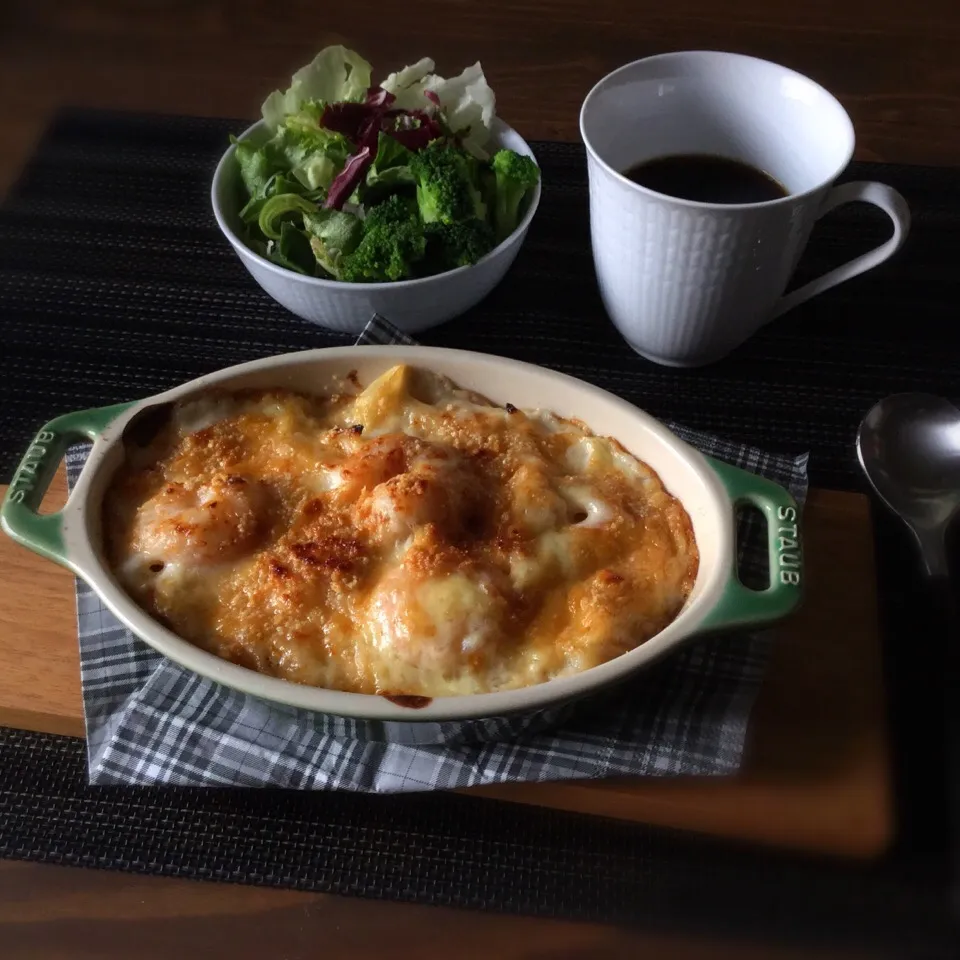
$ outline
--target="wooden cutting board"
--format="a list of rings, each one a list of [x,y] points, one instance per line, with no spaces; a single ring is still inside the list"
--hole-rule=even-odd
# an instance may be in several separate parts
[[[637,821],[759,843],[847,857],[868,858],[882,854],[891,840],[893,819],[880,658],[873,550],[868,501],[859,494],[812,490],[805,511],[807,591],[804,609],[781,629],[764,685],[752,716],[745,764],[737,775],[725,778],[621,778],[599,781],[481,787],[466,792],[512,801]],[[84,735],[72,579],[67,571],[0,537],[0,725],[80,736]],[[44,503],[44,510],[59,509],[66,497],[66,485],[62,467]]]

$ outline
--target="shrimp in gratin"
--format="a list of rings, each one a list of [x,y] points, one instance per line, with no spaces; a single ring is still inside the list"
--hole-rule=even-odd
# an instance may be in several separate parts
[[[251,484],[239,476],[214,476],[209,482],[191,486],[178,482],[166,483],[160,491],[141,505],[137,511],[131,529],[131,549],[153,564],[180,563],[211,565],[234,560],[252,548],[261,527],[260,502],[256,483]]]

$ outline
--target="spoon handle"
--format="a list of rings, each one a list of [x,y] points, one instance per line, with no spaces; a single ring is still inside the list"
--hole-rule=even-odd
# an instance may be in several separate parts
[[[914,527],[913,532],[918,542],[928,578],[934,581],[947,580],[944,589],[949,589],[949,567],[944,532],[941,526],[931,527]],[[947,617],[946,623],[953,623],[952,614],[956,612],[951,606],[944,607],[942,599],[938,604],[941,614]]]
[[[948,838],[951,872],[951,906],[956,915],[960,915],[960,632],[960,622],[954,585],[946,574],[927,578],[930,609],[935,627],[941,631],[939,648],[941,652],[945,761],[946,765],[947,811]]]

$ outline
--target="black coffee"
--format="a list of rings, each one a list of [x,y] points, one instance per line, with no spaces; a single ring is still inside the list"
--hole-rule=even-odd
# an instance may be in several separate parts
[[[657,158],[633,166],[624,173],[628,179],[646,188],[671,197],[693,201],[721,204],[755,203],[773,200],[786,196],[788,191],[770,175],[746,163],[713,155],[676,155]]]

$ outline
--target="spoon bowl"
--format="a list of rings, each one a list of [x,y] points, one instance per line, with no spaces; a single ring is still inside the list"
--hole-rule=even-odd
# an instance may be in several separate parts
[[[930,576],[946,576],[944,532],[960,506],[960,410],[944,398],[922,393],[904,393],[890,396],[878,402],[864,418],[857,435],[857,452],[863,470],[878,496],[915,534]]]

